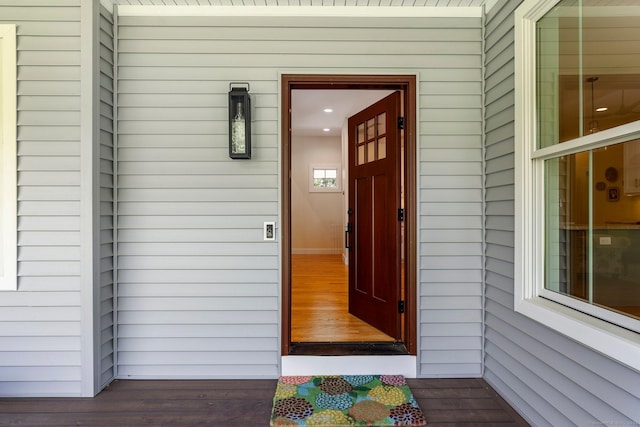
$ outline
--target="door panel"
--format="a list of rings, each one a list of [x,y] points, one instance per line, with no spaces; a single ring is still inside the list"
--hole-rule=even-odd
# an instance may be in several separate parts
[[[372,218],[366,210],[354,210],[355,218],[353,230],[356,241],[351,250],[350,255],[358,253],[355,248],[367,248],[372,246],[372,235],[368,232],[361,232],[361,230],[368,230],[372,229]],[[350,291],[353,289],[357,292],[366,295],[371,294],[372,282],[373,278],[370,266],[364,262],[357,262],[362,260],[356,256],[356,262],[349,265],[355,268],[355,274],[350,279]],[[369,177],[355,178],[355,188],[356,202],[355,206],[370,206],[372,201],[372,179]],[[354,298],[350,292],[349,301],[350,313],[354,311],[352,304]]]
[[[400,205],[400,132],[396,123],[400,115],[401,92],[396,92],[364,110],[349,119],[349,221],[351,225],[349,261],[349,312],[395,338],[401,339],[401,316],[398,311],[401,292],[400,265],[400,223],[397,218]]]

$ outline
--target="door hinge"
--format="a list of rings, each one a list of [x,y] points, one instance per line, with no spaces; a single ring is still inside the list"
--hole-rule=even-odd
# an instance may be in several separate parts
[[[399,208],[398,211],[398,221],[404,221],[405,219],[405,212],[403,208]]]
[[[398,117],[398,129],[403,130],[404,128],[404,117]]]
[[[405,302],[404,300],[400,300],[398,303],[398,312],[401,314],[405,313]]]

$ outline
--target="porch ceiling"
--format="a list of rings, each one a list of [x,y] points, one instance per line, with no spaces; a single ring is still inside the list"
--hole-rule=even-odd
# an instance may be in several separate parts
[[[112,0],[113,4],[124,5],[148,5],[171,6],[261,6],[316,6],[320,7],[329,6],[387,7],[388,6],[399,7],[481,7],[487,0]]]

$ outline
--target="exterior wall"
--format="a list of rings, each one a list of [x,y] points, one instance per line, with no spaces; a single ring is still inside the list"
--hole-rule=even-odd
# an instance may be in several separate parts
[[[210,17],[120,17],[118,30],[118,153],[119,377],[275,377],[279,369],[279,339],[280,267],[279,244],[262,242],[262,221],[279,220],[280,178],[279,117],[279,73],[419,73],[419,143],[420,217],[419,222],[420,376],[480,376],[482,359],[482,35],[481,18],[420,18]],[[227,93],[230,81],[250,81],[254,105],[253,160],[232,162],[227,155]]]
[[[260,241],[262,221],[279,219],[278,72],[418,72],[420,83],[420,143],[420,376],[477,376],[481,374],[482,326],[482,260],[481,31],[479,19],[399,19],[394,22],[351,18],[311,19],[126,18],[121,30],[121,197],[120,257],[121,267],[120,358],[123,377],[168,376],[277,376],[278,367],[279,245]],[[1,6],[0,22],[18,23],[18,93],[19,291],[0,293],[0,396],[82,394],[80,242],[80,0],[30,1],[30,7]],[[638,420],[640,375],[513,312],[513,12],[519,0],[503,0],[488,12],[486,27],[486,220],[486,303],[485,378],[535,425],[629,424]],[[101,25],[100,171],[101,181],[101,278],[100,343],[103,349],[99,379],[103,385],[113,376],[113,240],[113,48],[109,13],[103,10]],[[231,161],[226,156],[226,95],[228,81],[250,80],[256,103],[255,158],[249,162]]]
[[[21,396],[44,395],[51,396],[80,395],[82,388],[81,308],[80,163],[80,15],[80,0],[44,0],[29,2],[29,7],[15,6],[0,6],[0,22],[17,24],[18,131],[18,291],[0,292],[0,396]]]
[[[490,10],[486,20],[486,200],[486,304],[485,379],[525,416],[535,426],[586,425],[633,425],[640,421],[640,373],[619,364],[513,311],[514,289],[513,268],[514,224],[514,58],[513,12],[519,4],[520,0],[503,0]]]
[[[114,300],[115,291],[114,286],[114,58],[114,24],[112,12],[101,6],[100,11],[99,37],[100,47],[100,109],[100,132],[99,136],[100,148],[99,156],[100,188],[100,311],[99,355],[100,359],[99,385],[103,387],[110,383],[114,376],[114,317],[115,313]]]

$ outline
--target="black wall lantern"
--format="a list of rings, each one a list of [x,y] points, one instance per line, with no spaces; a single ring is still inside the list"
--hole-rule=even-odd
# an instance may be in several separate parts
[[[229,103],[229,156],[233,159],[251,159],[251,111],[249,91],[249,83],[244,83],[230,82]],[[234,87],[234,85],[243,85],[243,87]]]

